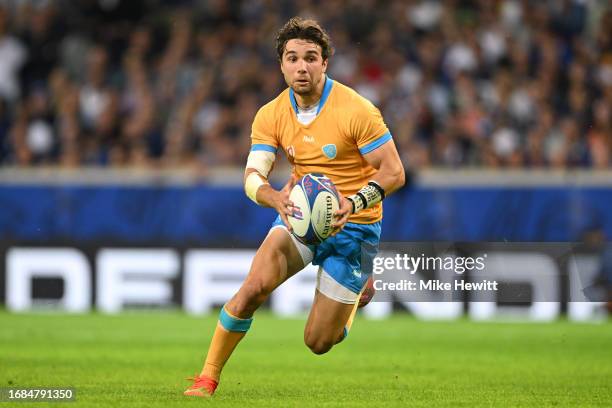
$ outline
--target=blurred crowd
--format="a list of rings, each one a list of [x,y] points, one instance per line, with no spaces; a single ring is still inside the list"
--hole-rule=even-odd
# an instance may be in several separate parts
[[[330,77],[356,89],[381,109],[406,165],[411,168],[484,166],[489,167],[609,168],[612,163],[612,7],[607,0],[397,0],[393,1],[359,0],[179,0],[0,0],[0,166],[150,166],[163,167],[244,165],[250,144],[250,127],[257,109],[285,88],[273,44],[278,29],[293,15],[316,18],[329,32],[336,50],[329,67]]]

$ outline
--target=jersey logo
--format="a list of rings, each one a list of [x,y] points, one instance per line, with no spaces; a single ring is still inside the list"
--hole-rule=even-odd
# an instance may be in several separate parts
[[[327,144],[322,147],[322,150],[326,157],[330,159],[334,159],[336,157],[337,153],[337,149],[335,144]]]
[[[304,135],[303,137],[303,141],[309,143],[314,143],[314,141],[315,141],[313,136]]]

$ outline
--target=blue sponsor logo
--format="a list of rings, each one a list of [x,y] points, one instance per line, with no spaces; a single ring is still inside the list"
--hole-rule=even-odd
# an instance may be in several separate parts
[[[330,159],[334,159],[336,157],[337,153],[337,149],[335,144],[327,144],[322,147],[322,150],[326,157]]]

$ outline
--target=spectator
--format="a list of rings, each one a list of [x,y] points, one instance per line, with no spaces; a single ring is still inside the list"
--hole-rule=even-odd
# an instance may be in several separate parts
[[[275,72],[277,62],[274,50],[269,48],[280,22],[295,14],[310,15],[327,23],[336,42],[329,69],[330,76],[355,88],[379,107],[387,119],[405,165],[421,168],[432,166],[584,167],[609,168],[611,164],[612,48],[612,11],[606,2],[573,0],[534,3],[515,0],[464,2],[423,0],[382,2],[350,0],[283,2],[217,0],[203,3],[190,0],[169,3],[158,0],[83,1],[52,0],[40,2],[24,1],[0,8],[0,160],[1,164],[36,165],[188,166],[206,170],[218,166],[242,166],[249,149],[250,124],[258,106],[268,102],[285,84]]]
[[[12,104],[16,102],[20,95],[20,91],[18,75],[27,58],[27,53],[26,49],[20,40],[9,32],[7,10],[0,6],[0,61],[3,61],[0,65],[0,98]]]

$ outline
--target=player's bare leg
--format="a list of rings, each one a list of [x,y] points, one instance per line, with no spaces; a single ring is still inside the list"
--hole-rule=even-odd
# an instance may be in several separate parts
[[[239,342],[243,338],[251,323],[253,314],[268,297],[273,290],[304,267],[304,263],[300,254],[287,230],[283,228],[274,228],[268,235],[258,250],[253,260],[249,274],[239,290],[223,308],[212,339],[202,371],[199,376],[194,378],[194,384],[183,394],[194,396],[211,396],[214,392],[218,383],[223,367]]]
[[[299,252],[286,229],[282,228],[275,228],[268,235],[254,257],[249,274],[238,291],[226,305],[226,310],[233,315],[240,318],[250,318],[258,307],[265,301],[273,290],[286,280],[305,267]]]
[[[318,290],[316,290],[313,304],[306,325],[304,333],[304,340],[307,346],[316,354],[324,354],[345,337],[345,327],[352,318],[357,308],[357,304],[353,304],[341,303],[326,296]]]

